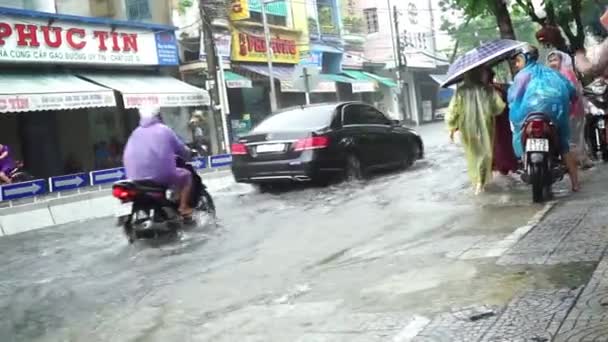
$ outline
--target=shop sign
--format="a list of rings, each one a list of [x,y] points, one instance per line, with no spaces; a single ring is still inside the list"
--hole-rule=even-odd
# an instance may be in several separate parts
[[[57,21],[50,24],[45,20],[30,18],[25,21],[13,18],[2,18],[0,22],[0,62],[75,64],[134,65],[179,65],[177,42],[173,32],[158,32],[120,28],[116,29],[101,25],[94,25]]]
[[[231,37],[230,33],[226,32],[227,33],[214,33],[214,37],[215,47],[217,55],[226,60],[230,60],[231,50]],[[201,35],[200,46],[200,51],[199,60],[205,60],[206,58],[204,35]]]
[[[168,107],[178,107],[199,106],[204,104],[206,99],[203,93],[173,94],[123,94],[123,97],[125,108],[139,108],[147,106]]]
[[[64,93],[33,94],[21,95],[14,94],[10,95],[0,95],[0,113],[15,112],[22,112],[65,109],[84,108],[107,107],[112,107],[116,105],[112,91],[102,93],[98,92]]]
[[[299,64],[303,66],[311,66],[322,67],[322,60],[323,53],[319,51],[309,51],[309,55],[303,58],[302,58]]]
[[[369,92],[375,92],[376,90],[376,84],[373,82],[353,82],[355,83],[351,83],[352,87],[352,92],[354,93]]]
[[[226,80],[226,87],[229,88],[252,88],[252,84],[251,80]]]
[[[234,21],[242,20],[250,18],[250,16],[248,0],[231,0],[230,14],[230,18],[233,22]]]
[[[232,61],[249,62],[267,62],[266,46],[264,37],[234,30],[233,34],[232,51]],[[278,35],[274,35],[271,39],[271,45],[273,53],[273,62],[279,63],[298,64],[300,60],[299,51],[296,38],[282,37]]]
[[[327,81],[323,82],[319,82],[311,91],[311,93],[333,93],[337,92],[336,83],[334,82]],[[294,85],[294,82],[290,81],[281,81],[281,92],[300,93],[305,92],[298,87]]]

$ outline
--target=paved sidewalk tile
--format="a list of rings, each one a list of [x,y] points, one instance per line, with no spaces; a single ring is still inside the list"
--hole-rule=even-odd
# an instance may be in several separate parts
[[[591,279],[562,326],[555,341],[608,341],[608,259],[604,259],[598,266]]]

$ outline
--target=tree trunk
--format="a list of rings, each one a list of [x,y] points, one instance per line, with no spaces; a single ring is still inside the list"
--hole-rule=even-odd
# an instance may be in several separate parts
[[[515,40],[516,38],[512,23],[508,9],[506,4],[504,0],[489,0],[493,2],[494,12],[497,22],[500,33],[501,38],[506,39],[511,39]]]

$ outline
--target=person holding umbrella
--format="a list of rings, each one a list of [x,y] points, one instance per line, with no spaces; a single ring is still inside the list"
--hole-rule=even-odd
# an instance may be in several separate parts
[[[480,67],[467,72],[464,76],[464,83],[458,87],[452,99],[445,119],[450,133],[450,139],[454,142],[454,134],[459,130],[466,157],[469,176],[477,194],[483,191],[484,187],[491,179],[493,164],[493,157],[495,125],[495,117],[501,114],[506,106],[500,95],[487,81],[489,77],[487,68]]]
[[[446,79],[440,86],[445,87],[461,82],[452,99],[446,117],[446,121],[452,141],[455,133],[459,130],[466,155],[469,176],[475,188],[475,192],[479,194],[491,179],[494,159],[495,125],[496,118],[507,107],[500,94],[489,82],[492,76],[489,72],[492,65],[507,58],[516,50],[522,47],[525,43],[513,40],[499,39],[484,44],[468,52],[459,58],[450,66]]]

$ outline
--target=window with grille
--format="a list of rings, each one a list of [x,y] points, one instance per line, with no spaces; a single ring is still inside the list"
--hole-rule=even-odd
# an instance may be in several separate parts
[[[126,0],[126,6],[127,16],[129,20],[137,20],[150,19],[151,15],[149,3],[149,0]]]
[[[378,19],[377,10],[376,8],[367,8],[369,9],[364,9],[364,16],[366,21],[367,27],[367,32],[370,33],[374,33],[379,31]]]

